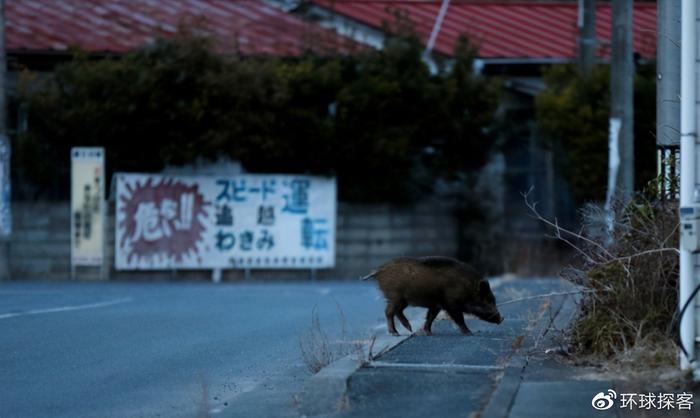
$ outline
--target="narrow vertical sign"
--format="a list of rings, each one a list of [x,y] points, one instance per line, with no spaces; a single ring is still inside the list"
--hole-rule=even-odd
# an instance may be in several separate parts
[[[104,149],[100,147],[76,147],[71,149],[71,260],[72,266],[99,266],[103,264],[104,234],[104,165]]]

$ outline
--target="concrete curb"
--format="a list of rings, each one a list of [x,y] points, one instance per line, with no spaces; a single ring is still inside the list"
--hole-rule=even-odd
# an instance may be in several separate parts
[[[508,364],[503,375],[486,407],[480,416],[482,418],[499,418],[506,417],[513,403],[521,383],[521,375],[525,364],[524,360],[520,362],[516,361],[517,364]]]
[[[299,413],[304,417],[322,416],[337,412],[342,405],[347,388],[349,379],[364,363],[369,357],[369,347],[363,346],[362,351],[348,355],[330,364],[306,381],[299,395]],[[413,336],[414,334],[397,336],[385,335],[377,336],[372,347],[372,356],[374,357],[385,354]],[[420,329],[422,322],[415,320],[410,320],[413,329]]]

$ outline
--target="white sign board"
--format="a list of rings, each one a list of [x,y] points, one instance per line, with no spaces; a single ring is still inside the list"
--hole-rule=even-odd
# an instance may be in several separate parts
[[[118,270],[139,269],[183,269],[264,268],[271,269],[306,268],[329,268],[335,265],[336,183],[334,178],[316,177],[301,175],[243,175],[212,177],[169,176],[140,174],[117,174],[115,265]]]
[[[71,149],[71,261],[73,266],[99,266],[103,264],[104,242],[104,199],[105,195],[104,182],[105,153],[103,148],[97,147],[76,147]]]

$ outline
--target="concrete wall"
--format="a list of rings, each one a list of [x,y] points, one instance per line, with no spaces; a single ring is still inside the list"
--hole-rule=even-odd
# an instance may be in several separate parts
[[[67,278],[70,271],[70,211],[68,202],[34,202],[28,203],[13,204],[12,210],[13,222],[13,232],[10,244],[10,270],[12,278],[35,278],[40,279]]]
[[[338,275],[349,276],[370,270],[391,258],[402,255],[438,255],[455,256],[458,248],[458,225],[447,205],[435,204],[424,204],[408,208],[399,208],[388,206],[363,206],[340,204],[338,218],[336,271]]]
[[[341,203],[338,208],[336,269],[315,271],[315,278],[356,278],[393,257],[401,255],[440,255],[455,256],[458,248],[458,238],[457,223],[447,205],[433,202],[415,206],[399,208],[386,205],[354,205]],[[13,279],[37,279],[60,280],[70,278],[70,212],[68,202],[25,202],[13,204],[13,235],[10,246],[10,268]],[[209,270],[195,271],[118,272],[112,270],[114,247],[113,204],[107,218],[107,269],[109,278],[121,280],[138,279],[209,279],[211,274]],[[284,271],[254,270],[249,277],[253,279],[305,279],[311,276],[308,270],[288,270]],[[77,277],[88,279],[100,277],[98,269],[82,268],[77,273]],[[239,270],[226,270],[223,275],[223,280],[235,280],[244,278],[244,272]]]

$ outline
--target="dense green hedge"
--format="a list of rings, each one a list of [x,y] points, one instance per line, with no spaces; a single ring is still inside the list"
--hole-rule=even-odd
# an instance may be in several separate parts
[[[610,102],[609,65],[599,65],[587,76],[580,74],[573,65],[551,67],[545,71],[544,78],[548,88],[536,98],[537,126],[546,143],[557,151],[557,162],[571,183],[577,201],[600,201],[605,199],[608,171],[608,131]],[[656,127],[656,101],[655,65],[637,66],[634,97],[635,189],[640,190],[656,175],[655,131]]]
[[[206,41],[197,38],[164,42],[112,59],[94,60],[80,54],[58,67],[52,77],[43,83],[29,82],[21,99],[29,105],[29,130],[14,140],[15,175],[28,199],[41,196],[67,198],[69,147],[97,145],[106,146],[108,171],[158,171],[167,164],[182,165],[202,156],[213,159],[223,154],[241,161],[247,170],[255,172],[337,174],[341,200],[406,202],[431,189],[435,177],[449,177],[473,171],[483,163],[493,140],[486,136],[498,98],[496,86],[471,74],[473,51],[464,40],[458,49],[456,64],[449,70],[432,76],[421,59],[421,45],[413,36],[389,38],[384,49],[347,57],[305,57],[292,59],[225,57],[212,52]]]

